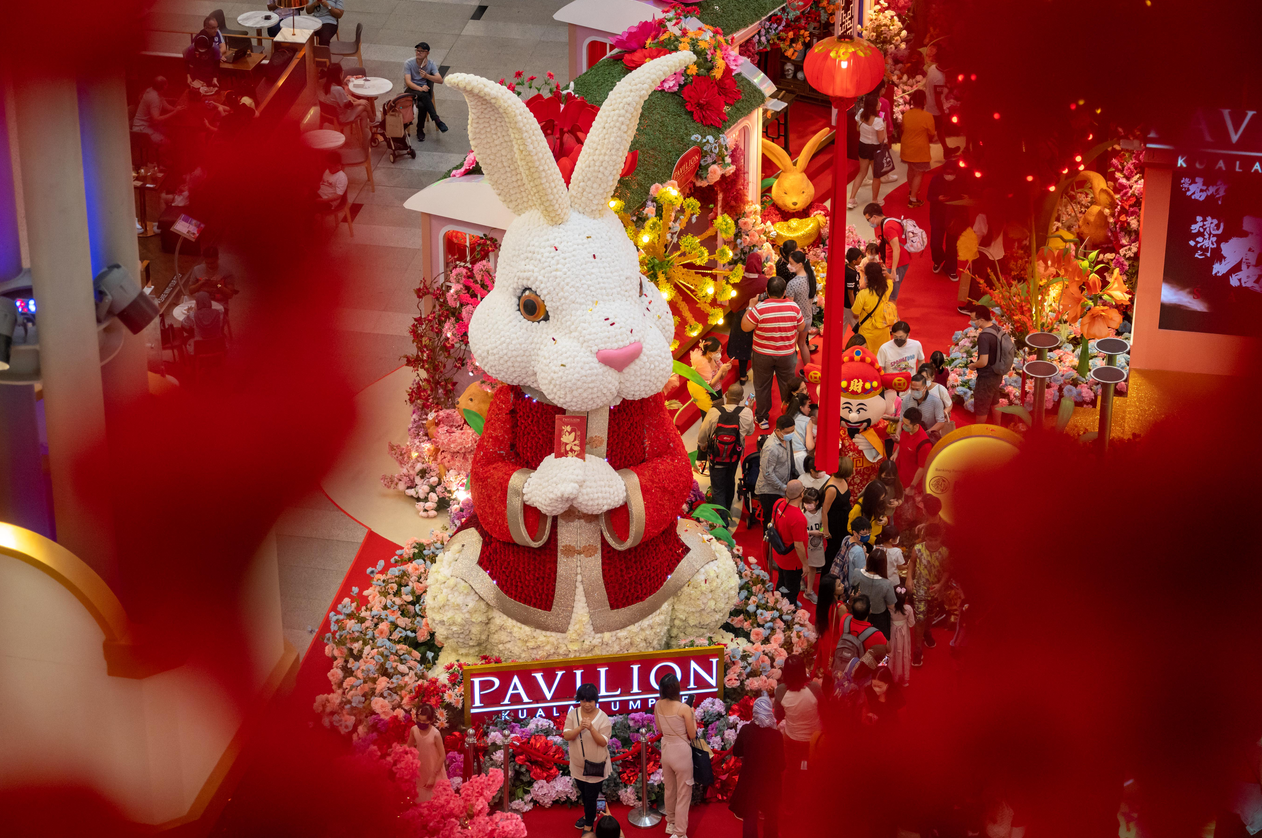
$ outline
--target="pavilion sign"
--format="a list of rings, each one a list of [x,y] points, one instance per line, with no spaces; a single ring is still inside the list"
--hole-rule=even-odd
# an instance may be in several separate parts
[[[650,712],[657,699],[660,680],[672,672],[680,681],[682,696],[693,697],[694,703],[709,697],[722,698],[725,648],[721,646],[546,661],[471,665],[463,668],[465,724],[497,717],[524,719],[540,716],[560,721],[575,703],[574,696],[579,686],[589,682],[598,688],[600,707],[610,715],[634,712]]]

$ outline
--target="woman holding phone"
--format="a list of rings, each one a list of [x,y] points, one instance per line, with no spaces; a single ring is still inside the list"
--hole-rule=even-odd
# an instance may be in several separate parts
[[[611,719],[597,706],[598,692],[594,684],[588,683],[580,686],[575,697],[576,705],[567,714],[562,735],[569,743],[570,773],[577,783],[585,812],[574,825],[587,833],[592,830],[597,818],[597,802],[603,782],[612,771],[607,747],[612,728]]]

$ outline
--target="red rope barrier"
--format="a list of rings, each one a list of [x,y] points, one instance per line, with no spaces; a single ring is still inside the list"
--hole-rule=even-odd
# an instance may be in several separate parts
[[[541,762],[550,762],[555,765],[568,766],[570,762],[569,758],[561,759],[555,758],[527,745],[525,741],[515,737],[508,741],[512,749],[521,753],[533,760]],[[610,758],[611,763],[619,762],[631,757],[638,756],[642,742],[638,740],[631,749],[615,757]],[[731,749],[723,751],[715,751],[712,755],[712,759],[725,757],[731,753]],[[658,741],[662,738],[661,733],[648,738],[647,742],[651,744]],[[652,750],[660,753],[660,749],[654,748]]]

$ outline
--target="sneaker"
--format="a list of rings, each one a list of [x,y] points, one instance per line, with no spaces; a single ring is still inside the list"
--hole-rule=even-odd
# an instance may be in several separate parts
[[[425,135],[423,131],[418,129],[417,134],[417,142],[425,142]]]
[[[881,178],[882,182],[889,183],[895,182],[899,180],[897,173],[892,172]]]
[[[584,816],[581,816],[575,823],[575,829],[585,830],[587,826],[586,820]]]
[[[809,602],[813,604],[817,604],[818,600],[817,596],[814,591],[809,591],[805,593],[804,598]]]
[[[926,632],[923,638],[923,645],[927,648],[932,648],[936,647],[936,642],[930,633]]]
[[[942,271],[945,264],[944,262],[939,262],[937,263],[933,263],[932,268],[932,272],[939,275]]]
[[[950,281],[954,282],[958,282],[959,278],[958,273],[951,273],[948,277]]]
[[[769,430],[770,428],[769,421],[764,420],[757,423],[758,428],[761,430]]]
[[[923,667],[923,658],[913,656],[911,663],[912,667]]]
[[[847,201],[847,209],[853,209],[857,207],[857,199],[852,198]]]
[[[439,121],[437,125],[441,133],[445,133],[449,130],[447,125],[443,122]]]
[[[962,305],[957,307],[957,311],[961,314],[968,315],[972,315],[972,310]]]

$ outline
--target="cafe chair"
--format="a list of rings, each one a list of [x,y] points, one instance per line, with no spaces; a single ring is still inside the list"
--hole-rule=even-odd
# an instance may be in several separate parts
[[[227,352],[226,343],[223,338],[213,339],[193,340],[192,351],[189,357],[192,361],[191,380],[194,386],[198,386],[209,380],[222,369],[225,363]]]
[[[151,137],[147,134],[137,131],[130,131],[130,137],[131,157],[134,169],[157,163],[158,159],[157,149]]]
[[[338,42],[331,41],[328,47],[332,58],[339,63],[346,57],[355,56],[359,64],[363,65],[362,52],[362,39],[363,23],[356,23],[355,36],[353,43]]]
[[[334,219],[334,233],[344,219],[347,225],[350,238],[354,237],[352,217],[349,211],[350,202],[349,191],[343,195],[338,205],[328,212]]]
[[[370,148],[368,137],[361,131],[357,131],[358,141],[354,147],[344,147],[339,150],[343,165],[347,167],[354,166],[364,166],[369,184],[373,192],[375,192],[375,185],[373,177]],[[351,141],[348,137],[348,146]]]
[[[161,352],[172,351],[172,362],[182,367],[187,362],[187,335],[180,324],[176,323],[172,324],[164,316],[159,318],[161,345]],[[165,368],[165,357],[163,353],[162,360]]]
[[[209,15],[216,19],[220,33],[224,36],[225,45],[230,50],[244,49],[248,52],[253,49],[253,43],[247,30],[229,29],[226,24],[225,16],[222,9],[215,9]],[[244,37],[232,37],[234,36],[246,36]]]

